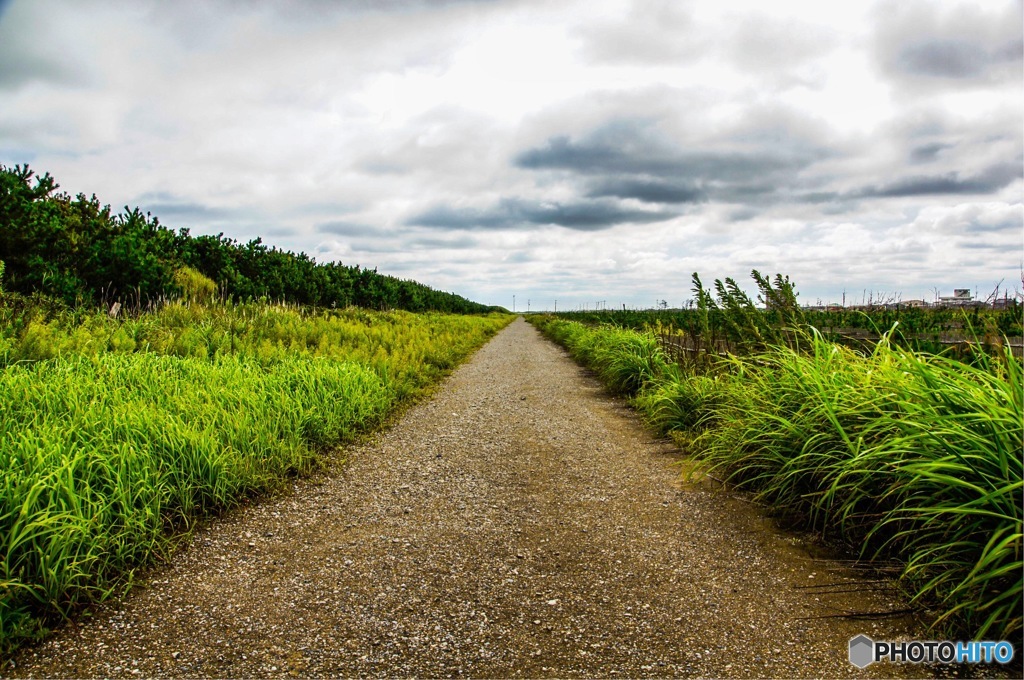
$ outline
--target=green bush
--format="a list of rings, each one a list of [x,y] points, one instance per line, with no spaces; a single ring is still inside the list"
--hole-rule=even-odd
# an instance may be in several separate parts
[[[864,558],[902,563],[902,579],[915,603],[936,609],[935,628],[972,639],[1009,639],[1020,634],[1024,571],[1022,516],[1024,489],[1021,448],[1024,437],[1024,371],[1007,346],[995,357],[978,349],[966,361],[899,348],[884,337],[868,356],[835,344],[810,329],[801,348],[773,345],[748,356],[717,359],[705,373],[634,360],[641,342],[621,330],[541,317],[535,324],[604,376],[612,387],[628,386],[635,406],[662,432],[680,434],[693,454],[728,481],[755,494],[756,499],[825,536],[844,540]]]
[[[202,303],[208,303],[213,301],[217,289],[216,282],[190,267],[184,266],[175,270],[173,277],[174,284],[182,291],[183,298],[187,301]]]

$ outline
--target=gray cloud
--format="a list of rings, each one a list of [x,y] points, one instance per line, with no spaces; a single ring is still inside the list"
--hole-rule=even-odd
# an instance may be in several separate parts
[[[322,20],[338,14],[381,13],[411,12],[435,10],[450,6],[467,5],[477,5],[484,6],[494,4],[501,0],[347,0],[340,2],[333,0],[276,0],[268,3],[276,12],[284,17],[293,17],[298,13],[314,20]],[[239,2],[235,4],[245,5],[249,3]]]
[[[370,253],[374,254],[385,253],[385,254],[406,251],[401,243],[396,240],[368,239],[353,241],[348,244],[353,252],[363,254]]]
[[[1020,78],[1024,67],[1024,41],[1021,37],[1020,26],[1024,19],[1021,3],[1015,2],[945,5],[933,2],[907,1],[898,4],[880,3],[877,14],[876,55],[885,70],[898,77],[926,85],[930,82],[956,81],[961,84],[976,84],[995,80]]]
[[[583,173],[618,172],[624,171],[631,172],[638,171],[633,160],[613,143],[602,142],[592,143],[573,143],[567,135],[550,138],[545,147],[531,149],[521,153],[515,159],[515,164],[521,168],[532,169],[555,169],[570,170]],[[649,158],[645,163],[653,163]],[[643,168],[641,172],[651,168]]]
[[[922,175],[909,177],[885,184],[866,187],[853,194],[858,197],[898,197],[952,194],[979,194],[990,193],[1003,188],[1024,175],[1020,164],[997,164],[976,175],[964,176],[957,172],[952,172],[939,175]]]
[[[985,70],[987,60],[987,52],[979,45],[962,40],[933,40],[906,46],[900,50],[896,58],[896,67],[904,72],[923,76],[933,76],[949,78],[975,78]]]
[[[1019,236],[1024,225],[1024,220],[1012,218],[988,223],[975,221],[970,223],[965,230],[967,233],[983,235],[990,234],[1007,234]],[[1004,248],[1001,244],[993,246],[999,248]]]
[[[136,206],[158,218],[160,222],[171,228],[186,228],[206,231],[229,224],[237,228],[240,233],[256,236],[260,235],[289,236],[295,234],[296,229],[279,226],[267,227],[265,221],[267,215],[253,209],[221,207],[181,198],[172,193],[158,191],[143,193],[129,203],[129,207]]]
[[[509,229],[527,224],[540,225],[556,225],[579,231],[597,231],[624,223],[647,223],[664,221],[673,217],[677,214],[665,211],[650,211],[625,208],[611,200],[601,200],[561,203],[536,202],[519,199],[503,199],[495,206],[482,209],[459,208],[443,205],[435,206],[409,218],[406,223],[411,225],[444,228],[473,229]]]
[[[41,81],[67,85],[73,85],[80,75],[73,67],[47,55],[33,55],[19,48],[16,41],[9,41],[4,31],[0,31],[0,88],[11,89],[33,82]]]
[[[458,250],[470,249],[478,247],[480,243],[477,239],[466,236],[452,238],[415,238],[406,242],[406,245],[411,248],[422,249],[435,249]]]
[[[189,47],[207,47],[226,38],[223,29],[225,22],[229,26],[241,17],[247,20],[265,20],[292,30],[304,30],[348,20],[383,18],[434,13],[462,5],[480,7],[498,4],[501,0],[343,0],[265,0],[255,3],[244,0],[217,0],[206,2],[185,2],[167,3],[160,0],[135,0],[135,4],[145,7],[149,17],[160,22],[174,32],[179,44]]]
[[[582,180],[584,195],[591,198],[611,196],[663,204],[698,204],[712,201],[764,205],[775,203],[804,187],[810,181],[799,174],[814,163],[835,153],[812,140],[789,131],[800,122],[781,112],[768,112],[760,127],[747,119],[719,139],[707,139],[701,149],[683,145],[678,136],[665,133],[654,122],[641,119],[611,121],[576,139],[563,135],[550,137],[545,144],[528,149],[514,156],[513,162],[518,168],[542,172],[567,173]],[[751,118],[766,112],[754,111]]]
[[[259,228],[258,234],[264,237],[291,237],[296,234],[296,230],[292,228],[278,225],[279,226],[270,226]]]
[[[612,201],[597,201],[566,204],[545,204],[526,206],[522,213],[527,220],[535,224],[554,224],[578,230],[593,231],[628,222],[645,223],[665,221],[675,216],[675,213],[664,211],[646,211],[622,208]]]
[[[800,193],[793,195],[793,200],[801,203],[814,204],[830,203],[836,201],[841,200],[845,198],[842,193],[830,191]]]
[[[756,217],[760,214],[758,211],[751,208],[741,208],[729,212],[727,218],[732,222],[742,222],[747,221]]]
[[[701,187],[689,182],[674,182],[651,178],[624,177],[603,179],[592,184],[585,194],[590,197],[605,197],[634,198],[645,202],[674,204],[683,203],[699,203],[707,201],[707,194]]]
[[[362,171],[372,175],[405,175],[412,171],[413,168],[407,165],[391,161],[386,161],[378,159],[367,159],[360,162],[357,167]]]
[[[772,151],[734,151],[730,150],[690,151],[679,149],[675,142],[647,129],[648,124],[617,120],[578,142],[566,136],[551,137],[545,146],[520,153],[513,161],[519,168],[539,170],[565,170],[584,175],[604,174],[669,176],[693,180],[732,182],[751,179],[784,171],[793,171],[813,161],[803,150],[780,147]]]
[[[86,76],[81,64],[74,59],[67,48],[68,42],[75,37],[72,31],[62,30],[61,24],[45,22],[29,7],[17,4],[0,3],[0,89],[13,89],[32,82],[47,82],[59,85],[72,86],[80,83]]]
[[[535,261],[534,257],[528,253],[523,251],[518,251],[511,254],[503,260],[504,262],[514,264],[523,264]]]
[[[938,155],[944,150],[952,148],[955,145],[947,143],[934,142],[914,147],[910,152],[909,158],[912,163],[926,163],[935,160]]]
[[[167,204],[155,203],[144,203],[139,206],[145,211],[151,213],[163,222],[173,222],[177,223],[221,220],[229,216],[230,212],[225,210],[194,203]]]
[[[985,45],[964,40],[938,39],[911,44],[899,50],[894,64],[896,68],[907,73],[924,76],[963,79],[976,78],[984,74],[990,66],[1018,60],[1024,50],[1024,44],[1019,40],[1010,42],[989,50]]]
[[[864,181],[850,189],[849,179],[859,176],[834,169],[861,164],[865,151],[852,145],[831,148],[818,140],[827,137],[827,130],[817,129],[786,109],[753,110],[714,137],[707,136],[697,144],[686,144],[679,130],[669,134],[662,123],[648,119],[613,119],[578,135],[556,135],[513,156],[513,166],[538,173],[538,187],[552,182],[564,190],[566,178],[581,197],[630,199],[669,206],[726,203],[737,207],[720,215],[730,222],[748,221],[764,216],[852,215],[869,199],[978,195],[993,194],[1023,177],[1021,163],[993,162],[978,172],[945,169],[965,165],[956,150],[976,147],[975,138],[989,137],[994,161],[1004,148],[1020,159],[1020,144],[1000,133],[1002,123],[990,130],[945,126],[939,118],[909,117],[892,129],[893,143],[905,147],[912,162],[929,165],[933,171],[900,177],[899,167],[873,167],[869,176],[897,177],[885,182]],[[527,215],[507,211],[460,214],[456,217],[486,226],[504,226]],[[818,161],[829,161],[833,167],[828,174],[814,171]]]
[[[954,221],[947,225],[943,225],[944,232],[952,234],[967,234],[981,240],[965,240],[963,244],[966,248],[970,243],[975,247],[982,245],[987,245],[1005,251],[1005,240],[996,237],[1000,236],[1013,238],[1019,244],[1021,231],[1024,227],[1024,215],[1018,206],[1018,210],[1009,210],[987,214],[980,211],[976,214],[967,216],[961,220]]]
[[[436,205],[412,216],[404,222],[408,225],[442,228],[465,229],[503,229],[519,225],[524,221],[516,212],[508,206],[509,202],[504,201],[502,206],[488,209],[458,208],[445,205]]]
[[[774,184],[759,182],[750,183],[727,186],[716,192],[718,198],[728,202],[755,203],[774,202],[781,198],[778,194],[780,187]]]
[[[315,228],[317,232],[346,236],[364,236],[372,234],[376,231],[373,227],[364,224],[342,220],[335,220],[316,224]]]

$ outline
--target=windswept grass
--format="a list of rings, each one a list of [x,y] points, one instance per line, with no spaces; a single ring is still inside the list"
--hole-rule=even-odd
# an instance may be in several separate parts
[[[130,585],[133,570],[166,553],[194,522],[279,486],[286,477],[309,470],[322,452],[379,423],[404,400],[421,392],[512,319],[507,316],[475,317],[362,312],[305,313],[296,309],[255,306],[210,308],[177,306],[120,323],[103,315],[14,317],[11,311],[2,332],[0,386],[0,652],[5,652],[86,603],[99,600]]]
[[[639,387],[634,403],[661,431],[671,433],[707,465],[772,508],[800,520],[822,535],[844,540],[863,557],[902,563],[902,580],[916,604],[935,610],[934,625],[938,631],[974,638],[1011,638],[1022,630],[1022,508],[1024,501],[1021,448],[1024,443],[1024,383],[1020,363],[1007,348],[997,356],[976,353],[969,362],[902,349],[883,338],[871,355],[863,355],[808,333],[802,347],[771,347],[749,356],[721,359],[699,375],[674,366],[637,372]],[[544,331],[603,373],[622,329],[594,328],[550,318],[537,320]],[[600,353],[572,349],[579,347],[603,347],[603,363],[593,361]],[[630,363],[637,341],[631,339],[622,352]]]
[[[643,385],[663,375],[670,366],[655,337],[649,334],[631,330],[612,327],[593,328],[579,324],[557,323],[546,326],[546,332],[559,343],[567,347],[575,359],[597,371],[609,388],[616,392],[628,395],[635,395]]]
[[[309,469],[319,449],[338,443],[386,415],[394,397],[378,375],[356,364],[323,360],[285,360],[266,370],[250,360],[227,357],[212,362],[147,354],[130,356],[106,355],[11,367],[0,375],[0,468],[4,470],[0,496],[3,559],[0,565],[0,620],[6,626],[44,607],[66,612],[82,601],[100,598],[129,575],[131,566],[141,564],[164,543],[164,532],[234,505],[252,493],[274,487],[285,475]]]

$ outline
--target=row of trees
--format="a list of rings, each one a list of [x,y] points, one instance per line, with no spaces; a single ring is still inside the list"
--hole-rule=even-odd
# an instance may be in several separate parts
[[[492,309],[452,293],[437,291],[417,282],[388,276],[369,269],[335,263],[319,263],[304,253],[297,254],[265,245],[259,238],[243,244],[222,234],[192,236],[187,228],[175,231],[161,225],[157,218],[136,208],[115,214],[95,197],[58,192],[59,184],[47,173],[39,177],[28,166],[0,167],[0,260],[6,263],[3,284],[7,290],[23,293],[39,292],[73,305],[92,304],[117,300],[142,306],[165,297],[174,297],[182,292],[174,274],[186,266],[217,282],[220,294],[239,300],[265,298],[317,306],[358,306],[377,309],[479,313]]]

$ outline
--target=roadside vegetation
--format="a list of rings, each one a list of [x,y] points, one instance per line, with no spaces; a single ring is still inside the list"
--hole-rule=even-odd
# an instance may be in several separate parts
[[[187,230],[172,231],[136,208],[114,215],[94,197],[62,195],[50,175],[37,176],[26,167],[0,168],[0,657],[90,604],[127,591],[137,570],[169,555],[198,522],[282,487],[290,477],[312,471],[329,451],[378,425],[427,390],[514,317],[458,296],[355,266],[316,262],[307,256],[265,247],[258,239],[243,245],[221,236],[191,236]]]
[[[922,307],[895,303],[826,309],[801,307],[787,277],[777,277],[773,283],[754,271],[761,306],[753,312],[754,303],[733,279],[714,281],[713,290],[707,290],[695,274],[694,295],[684,309],[575,311],[559,313],[558,317],[588,324],[603,324],[655,332],[669,351],[684,361],[682,354],[715,353],[743,354],[766,344],[790,341],[787,329],[813,328],[827,341],[869,353],[885,333],[889,344],[932,354],[958,352],[965,356],[970,354],[967,344],[980,344],[990,350],[1008,340],[1015,345],[1019,356],[1024,327],[1024,309],[1018,292],[1013,298],[992,299],[995,304],[960,308],[945,306]]]
[[[118,320],[98,312],[50,310],[10,294],[0,300],[0,649],[6,652],[87,604],[126,590],[136,569],[168,554],[196,522],[280,487],[288,477],[311,470],[322,453],[377,425],[405,401],[422,393],[511,319],[509,315],[469,316],[391,312],[311,310],[279,305],[169,304],[154,313]]]
[[[937,632],[974,639],[1016,639],[1022,628],[1022,508],[1024,501],[1021,448],[1024,441],[1024,385],[1021,362],[1003,342],[976,342],[956,353],[935,354],[914,350],[897,341],[899,326],[887,330],[870,349],[856,349],[828,340],[804,319],[789,280],[778,276],[773,282],[753,272],[766,308],[757,306],[733,284],[716,282],[714,295],[693,276],[698,334],[712,316],[735,338],[736,352],[719,355],[712,346],[675,328],[672,333],[584,323],[550,315],[531,318],[544,333],[569,349],[576,359],[595,370],[611,389],[630,397],[637,409],[655,426],[704,463],[703,469],[753,494],[758,502],[879,566],[898,565],[901,582],[916,605],[930,614]],[[681,341],[692,351],[679,352]]]
[[[304,253],[294,253],[264,244],[259,237],[243,244],[221,234],[192,236],[188,228],[171,229],[160,223],[159,218],[134,207],[115,213],[94,195],[59,193],[59,185],[49,173],[38,175],[27,166],[0,167],[0,259],[6,262],[4,285],[9,292],[44,295],[74,307],[120,303],[127,312],[153,308],[181,296],[191,277],[198,274],[213,282],[213,293],[222,300],[246,301],[259,299],[313,306],[341,308],[352,306],[381,310],[400,309],[416,312],[483,313],[494,310],[453,293],[435,290],[421,283],[380,274],[374,269],[332,262],[319,263]]]

